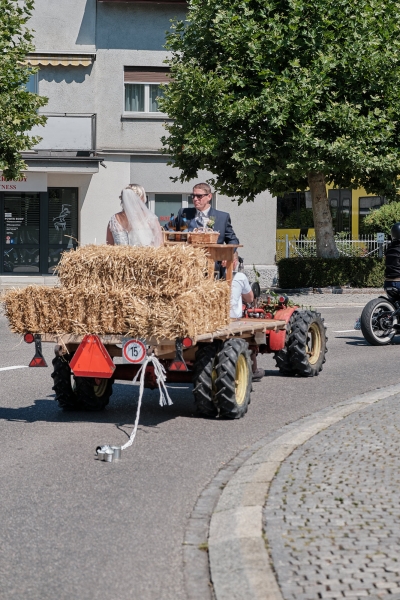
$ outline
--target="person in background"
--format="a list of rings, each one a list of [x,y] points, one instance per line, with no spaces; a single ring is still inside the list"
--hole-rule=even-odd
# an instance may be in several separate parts
[[[163,234],[157,216],[148,209],[146,205],[146,196],[144,188],[137,184],[131,184],[122,190],[120,198],[122,210],[112,216],[108,224],[106,242],[111,245],[153,246],[158,247],[163,244]]]
[[[243,303],[251,303],[254,299],[254,295],[247,277],[244,273],[237,271],[239,258],[235,252],[233,266],[234,274],[231,287],[231,302],[230,317],[233,319],[238,319],[242,318],[243,307]],[[255,382],[260,381],[264,376],[264,370],[257,367],[257,359],[254,350],[251,355],[252,365],[252,381]]]
[[[385,251],[385,277],[384,288],[396,288],[400,290],[400,223],[395,223],[392,227],[390,232],[391,240]]]

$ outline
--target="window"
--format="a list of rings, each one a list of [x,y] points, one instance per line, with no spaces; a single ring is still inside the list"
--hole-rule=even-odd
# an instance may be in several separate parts
[[[1,220],[0,235],[0,273],[39,273],[44,274],[53,273],[63,251],[76,247],[78,234],[78,188],[49,188],[47,192],[0,192],[0,216]]]
[[[40,197],[39,193],[19,192],[13,193],[5,193],[3,203],[3,220],[4,242],[2,271],[6,273],[8,272],[25,273],[38,273],[40,269],[39,265],[40,251]]]
[[[292,192],[277,198],[277,227],[285,229],[306,229],[314,227],[312,205],[310,192]]]
[[[63,251],[72,248],[76,248],[78,235],[78,188],[49,188],[48,221],[48,272],[53,272],[59,261]]]
[[[182,207],[182,194],[154,194],[155,206],[155,213],[158,217],[161,225],[163,226],[168,223],[168,222],[172,213],[176,217],[178,212]]]
[[[168,77],[169,69],[158,67],[125,67],[124,72],[124,83],[125,93],[124,112],[149,113],[160,113],[157,98],[163,97],[163,92],[160,84],[164,84],[168,82]]]
[[[370,196],[366,197],[359,197],[359,233],[364,235],[365,231],[363,224],[365,216],[369,214],[371,210],[376,209],[386,203],[386,200],[384,196]]]
[[[38,93],[38,73],[35,73],[30,76],[28,81],[25,85],[27,91],[33,93]]]

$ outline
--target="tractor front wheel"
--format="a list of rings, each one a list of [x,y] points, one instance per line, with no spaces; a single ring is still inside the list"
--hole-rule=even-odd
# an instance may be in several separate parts
[[[317,376],[323,367],[327,350],[327,338],[324,323],[319,312],[307,310],[293,312],[294,318],[289,335],[288,346],[288,352],[293,370],[296,374],[305,377],[310,377]]]
[[[246,414],[250,400],[250,396],[252,389],[252,366],[249,347],[247,342],[240,338],[233,338],[225,341],[218,355],[216,365],[216,375],[215,384],[216,392],[215,397],[220,417],[231,419],[237,419],[242,417]]]

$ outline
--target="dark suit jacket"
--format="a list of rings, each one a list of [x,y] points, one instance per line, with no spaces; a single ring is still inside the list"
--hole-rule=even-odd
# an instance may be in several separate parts
[[[231,221],[229,213],[217,210],[211,207],[208,216],[215,218],[215,223],[213,227],[214,230],[219,232],[219,237],[217,241],[218,244],[239,244],[239,240],[236,235],[232,227]],[[193,230],[197,225],[194,221],[196,214],[196,210],[193,206],[189,208],[180,209],[175,220],[177,229],[180,229],[183,214],[185,214],[189,225],[189,230]]]

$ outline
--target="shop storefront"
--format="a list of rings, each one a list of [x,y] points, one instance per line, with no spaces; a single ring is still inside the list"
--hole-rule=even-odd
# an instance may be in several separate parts
[[[62,251],[76,246],[78,238],[78,188],[47,188],[47,175],[43,173],[30,173],[21,181],[0,181],[0,249],[1,253],[0,274],[5,275],[51,274],[58,263]]]

